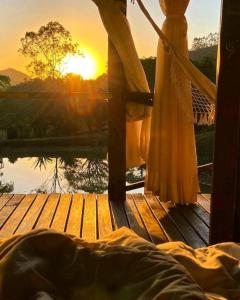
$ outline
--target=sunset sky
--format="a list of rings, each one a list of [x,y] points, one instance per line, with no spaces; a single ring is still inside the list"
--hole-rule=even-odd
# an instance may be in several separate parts
[[[99,64],[99,73],[103,72],[106,65],[107,43],[107,36],[103,27],[96,7],[91,0],[0,0],[0,70],[10,67],[25,71],[26,60],[16,52],[20,46],[20,38],[23,37],[26,31],[37,31],[41,25],[44,25],[50,21],[58,21],[66,27],[71,33],[74,39],[79,42],[82,49],[86,49],[95,57]],[[221,0],[191,0],[187,13],[187,17],[189,22],[189,46],[191,46],[192,37],[205,35],[211,32],[215,32],[219,31],[220,14],[220,8]],[[133,5],[129,3],[128,16],[132,29],[138,52],[140,57],[156,56],[157,36],[144,18],[137,5]],[[159,6],[158,0],[144,0],[144,2],[154,18],[161,26],[163,19]]]

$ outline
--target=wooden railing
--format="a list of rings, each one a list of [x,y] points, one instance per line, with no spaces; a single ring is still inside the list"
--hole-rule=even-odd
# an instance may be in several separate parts
[[[0,91],[0,99],[17,100],[23,100],[35,98],[41,96],[41,97],[53,99],[54,98],[65,98],[76,97],[80,100],[91,99],[91,98],[100,100],[109,99],[111,98],[111,94],[103,91],[92,93],[93,94],[81,92],[20,92],[4,91]]]
[[[129,191],[137,189],[142,188],[144,187],[145,181],[143,180],[144,181],[140,181],[126,186],[126,191]],[[210,164],[206,164],[204,165],[198,166],[198,173],[200,174],[204,172],[212,172],[213,170],[213,163],[208,163]]]

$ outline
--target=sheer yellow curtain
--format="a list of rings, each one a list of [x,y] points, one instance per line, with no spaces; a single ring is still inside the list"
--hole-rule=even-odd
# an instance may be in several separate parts
[[[147,189],[160,196],[161,201],[170,201],[183,204],[188,203],[192,203],[196,201],[199,188],[197,170],[197,165],[192,104],[191,83],[187,78],[171,54],[172,53],[165,50],[163,42],[160,38],[158,48],[154,106],[152,116],[151,137],[149,149],[148,168],[148,172],[146,186]],[[184,15],[190,0],[161,0],[160,5],[166,17],[162,31],[176,49],[184,58],[188,58],[187,23],[186,19]]]
[[[216,85],[209,79],[196,67],[192,64],[190,60],[181,53],[174,45],[154,21],[141,0],[136,0],[140,8],[150,23],[153,27],[153,28],[159,36],[163,43],[165,51],[172,55],[174,60],[185,75],[202,93],[208,97],[208,99],[213,106],[216,102]],[[163,11],[166,7],[166,3],[162,5]],[[181,5],[181,0],[177,5]]]
[[[145,73],[138,57],[127,18],[122,12],[121,7],[121,2],[114,0],[92,0],[98,7],[102,21],[106,30],[122,61],[127,82],[129,91],[149,92],[149,88]],[[151,114],[151,109],[143,105],[132,103],[127,103],[127,118],[126,147],[127,167],[133,167],[141,165],[145,161],[148,149],[149,141],[150,124]]]

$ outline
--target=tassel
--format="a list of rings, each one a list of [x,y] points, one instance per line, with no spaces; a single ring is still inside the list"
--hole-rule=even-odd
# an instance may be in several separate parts
[[[198,124],[198,117],[197,113],[194,113],[194,124]]]
[[[208,125],[208,117],[207,113],[204,113],[203,118],[203,125]]]

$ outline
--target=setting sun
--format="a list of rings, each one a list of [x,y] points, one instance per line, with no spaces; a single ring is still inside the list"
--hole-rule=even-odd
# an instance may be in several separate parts
[[[71,73],[77,74],[81,76],[84,79],[91,79],[96,77],[97,73],[97,64],[95,58],[90,55],[92,54],[86,53],[81,54],[83,55],[75,54],[68,54],[63,60],[60,66],[60,72],[64,75]]]

